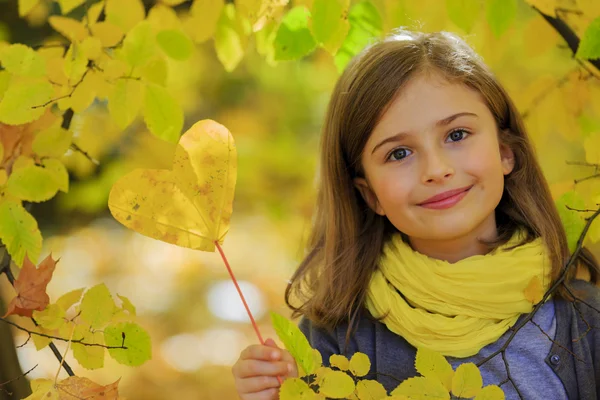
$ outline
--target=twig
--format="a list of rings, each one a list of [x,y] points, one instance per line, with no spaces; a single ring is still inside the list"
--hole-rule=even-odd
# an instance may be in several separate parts
[[[596,174],[594,174],[590,176],[583,178],[579,179],[575,179],[574,182],[576,184],[587,180],[596,178],[600,178],[600,173]]]
[[[98,166],[100,165],[99,161],[94,158],[91,156],[85,151],[80,148],[77,144],[73,143],[72,142],[70,148],[73,150],[78,152],[85,156],[89,161]]]
[[[567,23],[558,16],[555,18],[551,16],[545,14],[535,7],[533,7],[535,11],[537,11],[560,35],[565,41],[571,50],[574,56],[576,53],[580,43],[580,39]],[[590,64],[592,64],[600,73],[600,59],[593,60],[588,60]]]
[[[520,399],[523,400],[523,397],[516,384],[515,384],[510,372],[510,370],[508,362],[506,358],[505,351],[504,351],[500,354],[502,354],[502,358],[505,366],[507,376],[507,380],[511,382]]]
[[[37,364],[21,375],[18,376],[0,384],[0,389],[1,389],[10,396],[12,396],[12,393],[8,392],[4,387],[5,386],[12,382],[13,382],[24,377],[32,371],[39,365]]]
[[[83,339],[77,339],[73,340],[51,335],[46,334],[29,330],[23,327],[22,327],[15,323],[4,318],[0,317],[0,321],[2,321],[13,326],[18,329],[28,333],[30,335],[35,335],[51,339],[60,340],[60,341],[77,343],[85,346],[98,347],[109,349],[128,349],[124,346],[110,346],[94,343],[88,343],[83,341]]]

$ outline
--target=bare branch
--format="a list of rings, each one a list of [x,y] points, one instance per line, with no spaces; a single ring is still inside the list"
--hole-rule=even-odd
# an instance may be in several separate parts
[[[6,393],[7,393],[9,397],[12,396],[12,393],[7,391],[4,387],[5,386],[12,382],[13,382],[24,377],[32,371],[39,365],[37,363],[36,365],[21,375],[18,376],[0,384],[0,389],[1,389]]]

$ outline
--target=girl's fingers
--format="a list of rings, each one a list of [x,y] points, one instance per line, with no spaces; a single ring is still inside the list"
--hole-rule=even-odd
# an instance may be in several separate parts
[[[287,376],[291,373],[288,369],[289,362],[277,361],[278,362],[269,361],[271,362],[256,360],[244,360],[246,361],[239,362],[234,365],[233,370],[234,376],[238,378],[244,378],[266,376],[270,377],[283,376]]]
[[[278,400],[279,398],[279,389],[269,389],[267,390],[262,392],[256,393],[251,393],[245,394],[241,396],[241,400]]]
[[[298,371],[295,359],[293,357],[287,350],[283,349],[281,351],[281,361],[287,362],[291,365],[292,371],[287,375],[290,377],[298,377]],[[265,345],[271,347],[279,349],[279,348],[274,340],[269,338],[265,341]]]
[[[245,378],[237,381],[236,384],[238,392],[247,394],[254,393],[258,393],[270,389],[278,389],[280,385],[276,377],[268,376],[257,376],[255,377]]]
[[[276,347],[274,348],[264,345],[251,345],[243,350],[240,356],[240,360],[254,360],[275,361],[280,359],[281,355],[281,350]]]

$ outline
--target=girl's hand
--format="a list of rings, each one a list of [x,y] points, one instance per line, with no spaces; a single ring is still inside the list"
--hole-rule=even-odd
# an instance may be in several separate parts
[[[236,388],[241,400],[277,400],[278,398],[280,384],[277,378],[279,376],[283,379],[291,377],[298,377],[298,372],[296,362],[289,352],[283,349],[280,349],[272,339],[267,339],[264,345],[252,345],[243,350],[237,362],[233,365],[232,370]]]

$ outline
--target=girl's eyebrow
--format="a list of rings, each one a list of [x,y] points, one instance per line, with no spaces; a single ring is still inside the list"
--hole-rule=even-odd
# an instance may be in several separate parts
[[[447,117],[440,120],[435,123],[436,127],[444,126],[449,124],[456,119],[462,116],[472,116],[478,118],[477,114],[470,112],[460,112]],[[404,137],[409,136],[409,133],[401,132],[397,134],[389,137],[385,139],[376,145],[372,150],[372,154],[381,146],[389,142],[393,142],[398,141]]]

